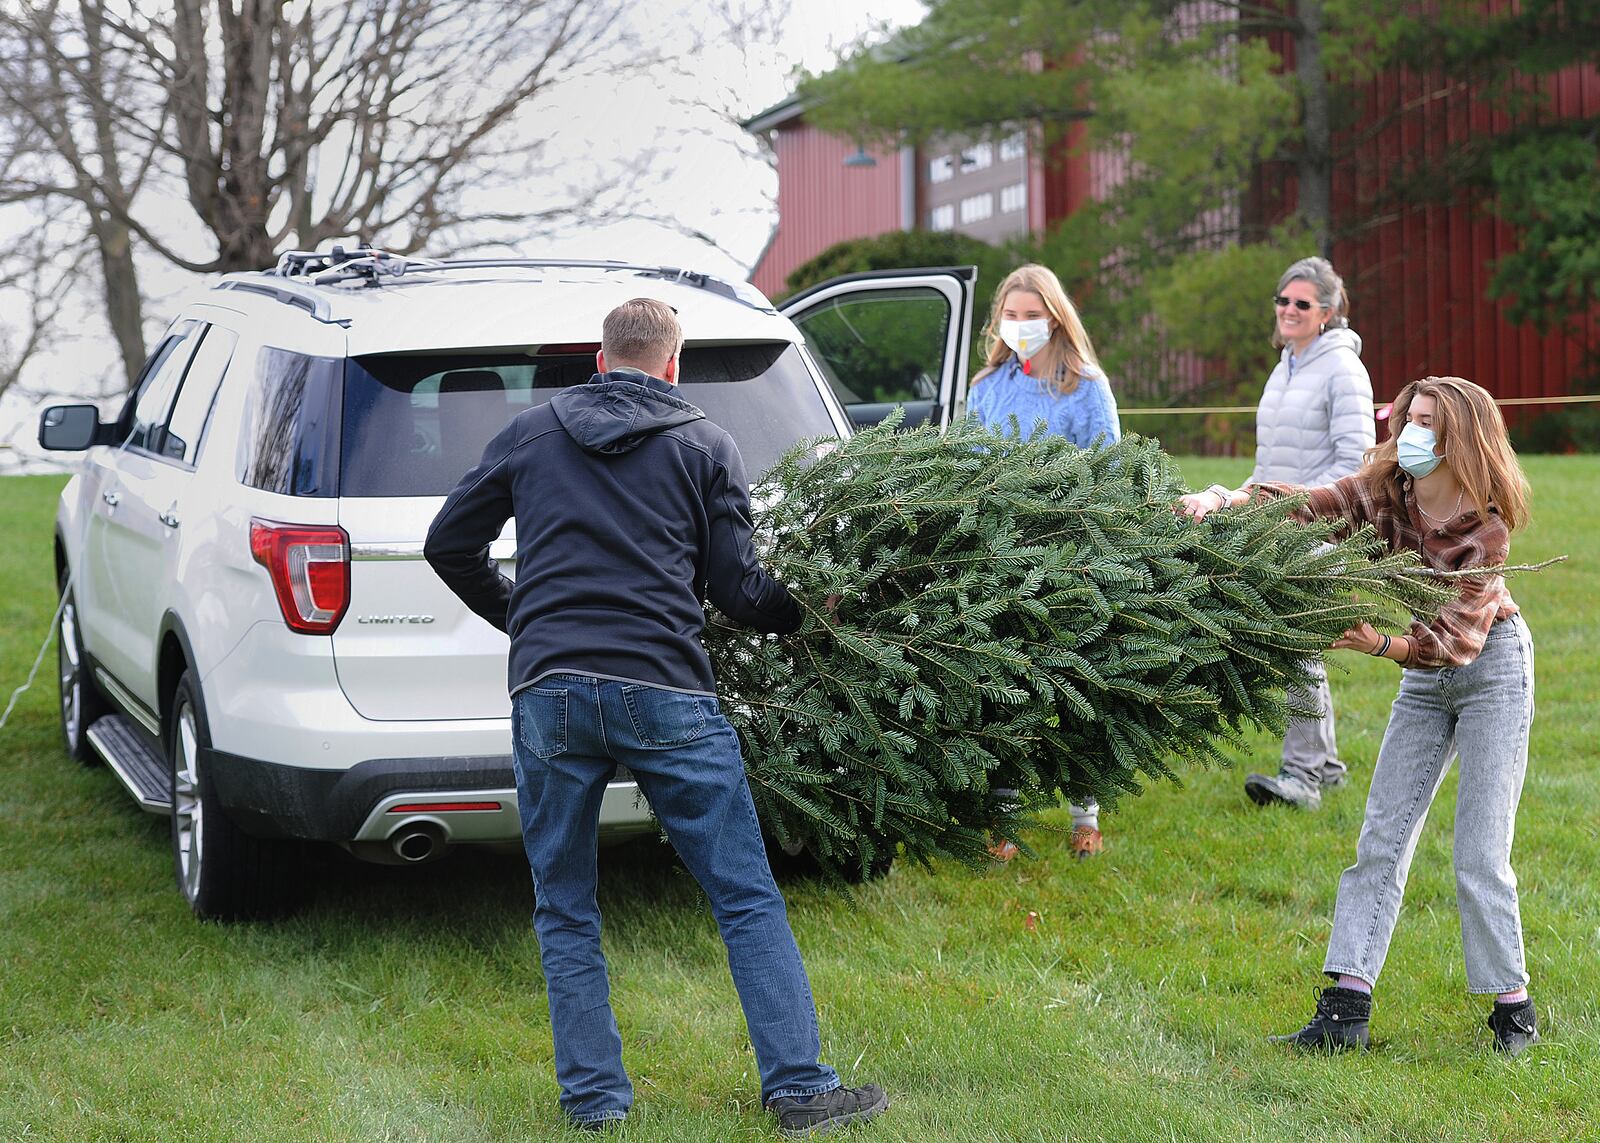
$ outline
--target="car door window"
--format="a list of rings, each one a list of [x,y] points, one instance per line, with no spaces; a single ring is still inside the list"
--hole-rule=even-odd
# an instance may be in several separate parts
[[[966,386],[965,369],[976,267],[967,266],[878,270],[845,275],[816,284],[784,302],[779,309],[803,335],[814,369],[830,385],[855,427],[873,426],[898,409],[903,409],[902,428],[931,424],[944,428],[963,403]]]
[[[118,415],[113,443],[120,445],[127,440],[133,424],[135,408],[162,366],[182,340],[182,335],[188,328],[187,323],[181,330],[169,333],[156,347],[146,359]]]
[[[283,495],[330,497],[338,495],[343,357],[314,356],[266,345],[257,353],[240,434],[237,474],[242,484]],[[396,447],[396,442],[384,441],[381,447]]]
[[[842,403],[848,406],[905,406],[925,417],[938,398],[944,351],[951,314],[949,302],[939,291],[925,287],[910,287],[844,295],[827,300],[795,318],[817,363]]]
[[[132,400],[131,416],[128,420],[126,441],[127,447],[156,450],[160,428],[166,421],[174,396],[204,332],[203,323],[193,322],[175,332],[176,337],[160,350],[161,359],[155,362]]]
[[[211,412],[219,385],[231,359],[238,340],[234,332],[215,326],[209,326],[182,380],[178,395],[154,452],[191,466],[196,462],[200,443]]]

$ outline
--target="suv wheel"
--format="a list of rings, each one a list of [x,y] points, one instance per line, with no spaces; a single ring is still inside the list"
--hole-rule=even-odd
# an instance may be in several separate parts
[[[199,692],[187,670],[180,679],[171,704],[166,739],[171,778],[171,832],[177,884],[195,915],[204,920],[228,920],[269,917],[285,913],[293,905],[297,848],[293,843],[253,837],[237,828],[220,804],[202,752],[210,744],[208,728]]]
[[[70,757],[86,765],[96,764],[100,758],[87,741],[86,732],[94,722],[111,711],[110,705],[101,693],[90,674],[83,648],[74,596],[62,575],[61,586],[66,589],[57,629],[58,673],[62,737],[65,750]]]

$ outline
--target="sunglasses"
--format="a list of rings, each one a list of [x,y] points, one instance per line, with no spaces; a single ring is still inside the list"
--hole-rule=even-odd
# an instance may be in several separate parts
[[[1273,297],[1273,304],[1278,308],[1285,308],[1291,305],[1303,312],[1312,309],[1314,303],[1303,299],[1291,299],[1282,295],[1277,295]]]

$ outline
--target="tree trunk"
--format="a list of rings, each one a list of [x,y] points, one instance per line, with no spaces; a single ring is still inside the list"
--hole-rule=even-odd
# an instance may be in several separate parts
[[[1331,155],[1332,151],[1329,84],[1321,53],[1321,38],[1323,31],[1323,0],[1298,0],[1295,33],[1296,74],[1301,90],[1304,109],[1304,145],[1298,167],[1298,212],[1312,229],[1318,247],[1323,257],[1332,257]]]
[[[270,269],[277,261],[277,251],[263,221],[258,218],[235,218],[228,230],[218,233],[219,247],[216,263],[216,272],[225,273]]]
[[[107,316],[125,372],[127,387],[131,390],[145,361],[142,303],[129,226],[111,213],[106,204],[107,197],[125,210],[132,198],[124,181],[114,112],[119,92],[107,77],[105,12],[102,3],[84,3],[82,10],[88,51],[85,62],[87,86],[91,93],[90,118],[94,130],[95,152],[99,162],[101,188],[85,200],[100,257]]]
[[[131,389],[145,360],[146,352],[142,329],[143,317],[142,303],[128,228],[98,212],[93,227],[100,257],[107,316],[126,375],[127,387]]]

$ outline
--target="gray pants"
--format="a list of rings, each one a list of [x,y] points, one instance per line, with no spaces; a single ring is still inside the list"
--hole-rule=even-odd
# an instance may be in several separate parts
[[[1404,671],[1376,764],[1354,863],[1341,876],[1324,972],[1354,976],[1375,985],[1388,951],[1410,865],[1427,812],[1445,777],[1454,750],[1459,753],[1460,771],[1454,837],[1454,863],[1468,990],[1477,994],[1510,992],[1527,984],[1516,880],[1510,861],[1516,811],[1527,766],[1529,732],[1534,710],[1533,646],[1526,625],[1515,615],[1493,625],[1481,655],[1467,667]]]
[[[1308,688],[1291,693],[1292,706],[1321,710],[1320,718],[1289,718],[1283,743],[1281,769],[1302,778],[1314,789],[1319,785],[1338,785],[1347,769],[1338,756],[1335,732],[1335,718],[1325,663],[1320,660],[1309,660],[1307,666],[1316,676],[1316,682]]]

